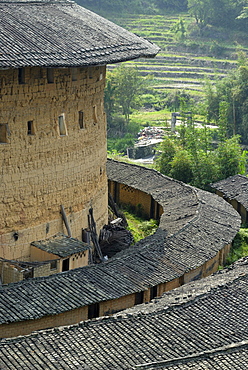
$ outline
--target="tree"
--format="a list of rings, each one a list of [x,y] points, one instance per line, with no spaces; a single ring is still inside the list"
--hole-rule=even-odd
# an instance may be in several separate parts
[[[245,5],[247,4],[247,0],[192,0],[188,0],[188,9],[190,14],[195,17],[196,22],[198,26],[201,30],[208,24],[225,27],[239,27],[238,22],[242,22],[242,20],[246,15]],[[243,13],[240,15],[242,9],[244,9]],[[239,21],[236,20],[238,16]]]
[[[104,106],[106,114],[108,124],[111,125],[112,121],[113,111],[114,113],[115,97],[115,87],[111,82],[111,78],[110,76],[107,80],[105,89],[104,94]]]
[[[231,138],[227,139],[222,143],[221,143],[217,149],[217,155],[219,167],[219,179],[224,179],[230,176],[240,173],[244,165],[245,158],[242,154],[242,150],[239,144],[240,136],[234,136]]]
[[[144,80],[139,74],[137,68],[131,67],[122,64],[116,68],[113,72],[112,84],[114,84],[114,92],[116,101],[122,109],[122,113],[125,117],[126,124],[129,122],[129,117],[131,112],[131,108],[134,107],[138,97],[144,87]]]
[[[190,183],[192,181],[193,177],[192,166],[192,162],[191,158],[189,154],[186,150],[179,150],[181,151],[177,151],[172,161],[171,162],[171,167],[170,176],[180,181],[182,181],[186,183]]]
[[[196,22],[200,29],[201,29],[207,24],[210,17],[212,11],[211,6],[211,0],[188,0],[188,9],[190,14],[195,17]]]
[[[176,38],[181,41],[185,39],[186,33],[186,29],[184,20],[181,18],[179,18],[179,19],[170,29],[171,32],[175,34]]]
[[[173,139],[172,139],[167,136],[166,135],[163,139],[163,140],[158,149],[159,149],[160,154],[158,158],[156,159],[155,164],[156,168],[163,174],[165,175],[169,175],[171,170],[171,162],[173,159],[178,149],[178,148]]]
[[[239,61],[239,65],[237,69],[228,73],[226,77],[221,80],[216,82],[215,88],[209,86],[205,89],[206,99],[205,101],[207,114],[207,120],[214,118],[216,122],[221,128],[221,134],[220,138],[229,138],[236,134],[240,135],[242,144],[248,144],[248,65],[240,65],[240,63],[247,63],[243,57]]]

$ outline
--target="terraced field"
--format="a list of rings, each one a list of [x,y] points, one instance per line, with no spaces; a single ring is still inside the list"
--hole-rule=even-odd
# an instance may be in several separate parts
[[[153,59],[141,59],[131,62],[126,62],[130,65],[136,65],[142,75],[152,74],[154,77],[154,88],[158,91],[170,91],[174,89],[180,89],[185,91],[198,98],[202,95],[203,87],[206,78],[213,82],[217,78],[223,78],[229,70],[236,67],[236,61],[234,58],[236,54],[235,43],[233,46],[221,44],[221,50],[222,58],[216,58],[209,55],[209,51],[217,40],[211,39],[203,40],[199,38],[193,39],[188,39],[183,42],[177,42],[170,30],[173,25],[177,22],[180,16],[184,19],[186,28],[194,21],[186,14],[182,14],[177,16],[150,16],[134,15],[118,17],[111,17],[112,21],[139,35],[146,38],[160,46],[161,52]],[[115,67],[111,65],[110,69]]]

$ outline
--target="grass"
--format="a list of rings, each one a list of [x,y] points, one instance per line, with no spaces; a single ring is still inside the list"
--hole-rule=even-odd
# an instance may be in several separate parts
[[[124,213],[128,223],[128,229],[132,234],[134,239],[134,243],[136,243],[140,240],[143,239],[148,236],[154,234],[158,226],[156,220],[151,219],[149,220],[145,220],[142,218],[126,210],[124,210]]]
[[[159,126],[166,127],[167,121],[171,119],[171,112],[168,110],[162,110],[149,112],[151,111],[139,111],[134,113],[130,116],[130,120],[131,122],[135,122],[141,125],[146,126]]]
[[[239,259],[243,257],[248,256],[248,228],[245,228],[243,226],[237,234],[233,242],[231,250],[228,256],[226,261],[226,265],[229,265],[233,263]]]

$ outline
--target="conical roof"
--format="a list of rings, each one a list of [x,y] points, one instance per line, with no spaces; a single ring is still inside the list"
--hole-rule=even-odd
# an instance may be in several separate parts
[[[11,1],[0,1],[0,43],[1,47],[0,60],[0,68],[13,68],[33,66],[48,67],[73,67],[95,65],[102,65],[124,61],[142,57],[151,57],[156,55],[159,50],[157,46],[90,11],[69,0],[53,0],[23,1],[19,0]]]

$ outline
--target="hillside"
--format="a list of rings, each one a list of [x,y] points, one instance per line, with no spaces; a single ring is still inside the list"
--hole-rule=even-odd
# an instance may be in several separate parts
[[[248,38],[241,32],[228,32],[224,29],[219,28],[207,27],[204,37],[199,35],[194,25],[194,19],[186,14],[168,15],[129,15],[111,16],[110,20],[127,29],[155,43],[160,46],[161,51],[155,59],[142,59],[128,63],[137,66],[142,75],[152,74],[155,79],[154,87],[159,91],[163,92],[175,89],[183,89],[195,97],[201,96],[204,83],[206,79],[213,81],[218,78],[223,78],[229,70],[236,67],[238,54],[240,50],[247,52]],[[182,18],[186,29],[185,39],[177,40],[178,36],[172,30],[179,21]]]

